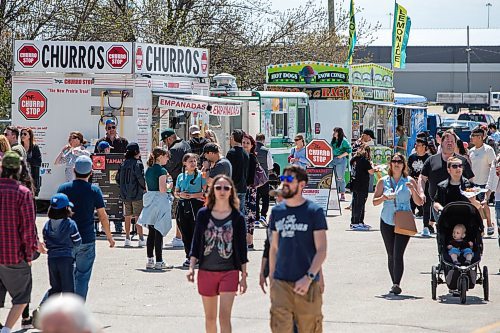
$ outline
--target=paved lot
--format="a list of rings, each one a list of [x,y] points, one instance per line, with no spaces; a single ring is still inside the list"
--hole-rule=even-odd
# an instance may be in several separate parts
[[[445,284],[438,287],[439,300],[432,301],[430,291],[430,267],[437,263],[436,238],[424,239],[415,237],[411,240],[406,253],[406,266],[402,283],[403,293],[399,296],[387,295],[391,284],[386,267],[386,257],[379,229],[380,207],[373,207],[368,203],[367,208],[367,222],[375,228],[370,232],[354,232],[348,230],[350,214],[347,210],[343,216],[329,218],[328,240],[329,244],[327,261],[324,267],[326,279],[326,291],[324,295],[324,332],[396,332],[402,329],[408,332],[500,332],[500,273],[500,251],[496,238],[485,239],[485,251],[482,265],[488,265],[490,270],[490,302],[483,302],[481,287],[469,291],[467,305],[460,305],[458,298],[449,296]],[[97,242],[97,258],[90,286],[88,305],[104,328],[104,332],[203,332],[203,311],[201,301],[195,286],[187,282],[185,277],[186,271],[178,267],[166,272],[148,272],[144,269],[146,262],[145,249],[123,248],[123,241],[118,241],[115,249],[109,249],[105,240]],[[250,253],[248,293],[236,299],[233,314],[233,332],[242,333],[269,332],[269,298],[261,292],[258,283],[258,275],[265,231],[261,229],[256,232],[256,250]],[[33,264],[34,281],[33,290],[33,301],[39,301],[48,286],[47,259],[43,257]],[[183,249],[165,249],[164,258],[176,266],[182,265]],[[0,316],[3,322],[6,315],[6,309],[1,309]],[[37,220],[41,226],[45,218],[41,217]],[[167,241],[173,238],[168,234]]]

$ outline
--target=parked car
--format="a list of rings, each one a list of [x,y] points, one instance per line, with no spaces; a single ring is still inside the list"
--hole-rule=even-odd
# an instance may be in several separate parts
[[[438,114],[427,113],[427,131],[428,129],[430,135],[435,138],[436,136],[437,128],[441,126],[442,119],[440,115]]]
[[[497,123],[496,122],[492,116],[488,114],[482,113],[462,113],[458,116],[458,120],[471,121],[478,122],[482,123],[486,125],[493,123]]]
[[[437,129],[443,131],[447,130],[451,128],[463,142],[470,143],[470,137],[472,130],[478,126],[482,125],[482,123],[473,121],[467,121],[451,119],[443,119],[441,126]]]

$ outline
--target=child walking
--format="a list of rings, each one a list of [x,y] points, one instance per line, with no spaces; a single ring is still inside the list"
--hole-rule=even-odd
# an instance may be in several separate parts
[[[43,229],[43,236],[47,250],[48,256],[49,279],[51,287],[48,292],[49,296],[58,293],[69,292],[74,293],[74,261],[72,253],[73,247],[81,244],[81,238],[75,221],[71,219],[73,205],[65,194],[59,193],[51,197],[48,213],[49,220],[46,223]]]

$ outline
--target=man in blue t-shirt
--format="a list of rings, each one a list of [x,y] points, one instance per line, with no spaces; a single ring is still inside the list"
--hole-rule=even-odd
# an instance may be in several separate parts
[[[99,187],[88,182],[92,172],[92,162],[89,156],[81,156],[76,159],[74,167],[75,179],[71,182],[62,184],[58,189],[58,193],[64,193],[74,205],[72,218],[76,223],[82,239],[82,243],[73,249],[73,254],[75,261],[75,268],[74,272],[75,280],[75,292],[85,300],[88,292],[88,287],[95,257],[95,246],[96,234],[94,220],[94,215],[95,209],[110,246],[114,248],[115,242],[110,231],[109,221],[108,216],[105,210],[105,205],[102,193]]]
[[[304,198],[302,192],[308,181],[306,170],[298,166],[287,166],[281,178],[283,186],[282,195],[286,202],[278,205],[271,210],[270,227],[272,231],[272,238],[269,259],[270,276],[273,280],[270,287],[271,301],[271,328],[273,333],[286,332],[292,332],[294,321],[299,332],[322,332],[322,296],[324,285],[321,268],[326,256],[327,243],[326,238],[327,223],[323,210],[315,203]]]

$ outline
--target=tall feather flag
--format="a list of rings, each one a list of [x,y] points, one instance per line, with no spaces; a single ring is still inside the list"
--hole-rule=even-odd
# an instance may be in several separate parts
[[[356,43],[357,37],[356,32],[355,11],[354,0],[351,0],[350,5],[350,12],[349,33],[349,49],[348,56],[346,61],[346,65],[348,65],[352,64],[353,58],[354,48]]]
[[[407,10],[396,2],[395,7],[393,30],[392,43],[392,54],[391,61],[394,68],[405,68],[406,58],[406,49],[409,37],[410,30],[411,26],[411,19],[407,14]]]

